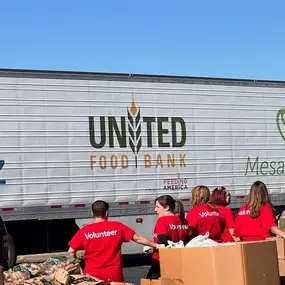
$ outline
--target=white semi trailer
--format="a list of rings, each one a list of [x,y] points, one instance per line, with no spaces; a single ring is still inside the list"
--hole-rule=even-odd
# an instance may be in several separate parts
[[[251,184],[258,179],[264,181],[268,186],[273,204],[280,209],[285,205],[285,165],[285,82],[167,76],[19,70],[2,70],[0,72],[0,212],[9,233],[11,260],[15,255],[15,248],[19,254],[57,251],[67,249],[67,243],[78,227],[91,221],[91,205],[94,200],[101,199],[109,201],[111,217],[122,221],[151,238],[156,217],[154,213],[154,199],[160,195],[169,194],[183,201],[187,210],[190,203],[191,189],[200,183],[211,187],[226,186],[232,194],[232,207],[236,209],[245,201]],[[131,243],[124,247],[124,253],[136,253],[142,249]]]

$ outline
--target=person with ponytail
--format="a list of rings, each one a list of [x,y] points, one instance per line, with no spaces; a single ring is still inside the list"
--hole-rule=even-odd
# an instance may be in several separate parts
[[[184,206],[180,200],[175,200],[172,196],[168,195],[164,195],[159,197],[155,201],[155,211],[158,217],[154,230],[154,240],[157,244],[161,244],[168,245],[167,241],[179,242],[181,239],[185,244],[189,239],[189,229],[185,215]],[[160,271],[159,254],[158,250],[154,250],[152,257],[151,266],[149,271],[147,275],[147,279],[156,279],[160,278]],[[175,212],[176,207],[177,211]]]
[[[250,191],[248,200],[240,209],[236,217],[233,236],[241,238],[241,241],[261,241],[273,235],[277,235],[281,237],[285,238],[285,232],[277,227],[277,222],[275,216],[273,207],[270,201],[267,188],[265,184],[261,181],[257,181],[252,184]]]
[[[221,215],[218,208],[209,201],[211,197],[209,187],[202,185],[195,187],[192,191],[191,208],[187,215],[187,219],[190,230],[190,237],[193,238],[199,235],[205,235],[208,231],[209,235],[209,238],[219,243],[226,242],[232,242],[234,241],[230,233],[225,220]]]

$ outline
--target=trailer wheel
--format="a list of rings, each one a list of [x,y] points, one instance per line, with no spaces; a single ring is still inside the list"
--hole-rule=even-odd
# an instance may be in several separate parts
[[[8,232],[8,260],[7,264],[9,268],[13,267],[15,265],[17,257],[15,243],[13,238]]]

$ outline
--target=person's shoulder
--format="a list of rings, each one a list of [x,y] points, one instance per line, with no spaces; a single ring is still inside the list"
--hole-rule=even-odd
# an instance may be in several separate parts
[[[225,206],[218,206],[219,211],[226,213],[232,213],[233,212],[232,209]]]
[[[96,225],[93,221],[92,223],[84,225],[83,227],[78,230],[78,232],[85,232],[96,227]]]
[[[116,227],[120,227],[125,224],[121,223],[123,222],[117,221],[109,221],[109,220],[105,222],[109,225],[111,225]]]
[[[248,205],[246,203],[242,205],[239,210],[243,210],[248,209]]]
[[[188,213],[194,214],[199,213],[203,208],[204,210],[204,206],[205,204],[197,206],[196,206],[190,209]]]
[[[188,213],[188,215],[190,215],[192,217],[199,216],[200,213],[207,210],[207,207],[205,207],[205,204],[201,204],[203,205],[196,206],[190,209]]]
[[[273,211],[273,207],[268,203],[264,204],[261,208],[261,210],[269,211]]]
[[[272,208],[271,204],[267,203],[263,205],[264,208],[268,208],[272,209]]]
[[[171,218],[168,218],[171,216],[165,216],[161,217],[158,217],[156,224],[164,224],[168,222]]]

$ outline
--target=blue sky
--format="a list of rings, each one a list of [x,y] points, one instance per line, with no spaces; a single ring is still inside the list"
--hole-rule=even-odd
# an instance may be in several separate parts
[[[118,0],[47,0],[2,0],[0,4],[0,68],[10,68],[112,72],[180,75],[214,77],[245,78],[285,80],[285,1],[257,1],[251,0],[227,1],[199,0],[193,1],[175,0],[134,0],[130,1]]]

